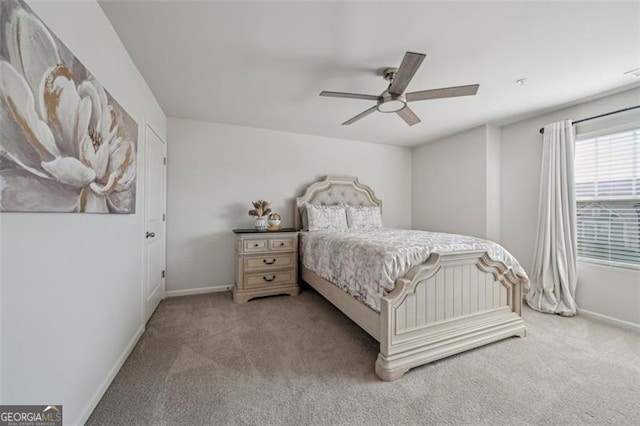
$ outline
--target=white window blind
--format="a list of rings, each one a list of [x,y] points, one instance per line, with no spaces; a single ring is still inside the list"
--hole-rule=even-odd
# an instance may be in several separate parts
[[[575,156],[575,175],[577,210],[577,224],[578,256],[611,264],[622,264],[640,266],[640,128],[636,129],[577,141]]]

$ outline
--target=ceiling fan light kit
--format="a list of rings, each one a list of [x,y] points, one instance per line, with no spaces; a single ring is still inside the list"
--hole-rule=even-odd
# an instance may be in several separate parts
[[[353,117],[341,124],[349,125],[376,111],[383,113],[397,113],[410,127],[421,121],[408,106],[408,102],[454,97],[475,95],[479,88],[479,84],[467,85],[405,93],[407,87],[425,58],[425,54],[410,52],[406,52],[402,62],[399,68],[387,68],[383,70],[383,78],[389,82],[388,88],[378,96],[371,95],[340,92],[322,91],[319,96],[344,98],[376,101],[376,105]]]
[[[380,97],[378,101],[377,108],[378,111],[384,113],[392,113],[397,112],[405,108],[407,102],[405,96],[401,95],[394,95],[387,92],[384,92]]]

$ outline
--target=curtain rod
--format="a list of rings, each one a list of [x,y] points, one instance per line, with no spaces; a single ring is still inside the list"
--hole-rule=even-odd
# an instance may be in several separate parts
[[[634,106],[618,110],[602,114],[586,118],[575,121],[573,121],[573,124],[577,124],[583,122],[588,121],[599,118],[624,112],[635,109],[640,108],[640,105],[635,105],[637,106]],[[544,134],[544,127],[539,129],[539,134]]]

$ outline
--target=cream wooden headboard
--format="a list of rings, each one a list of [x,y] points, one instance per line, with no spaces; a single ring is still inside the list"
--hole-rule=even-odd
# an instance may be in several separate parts
[[[296,199],[296,210],[294,213],[294,225],[296,229],[302,229],[302,208],[305,203],[317,205],[332,205],[341,204],[355,206],[382,206],[382,201],[376,197],[372,189],[369,187],[360,183],[357,178],[345,176],[326,176],[323,180],[312,184],[306,188],[304,194]]]

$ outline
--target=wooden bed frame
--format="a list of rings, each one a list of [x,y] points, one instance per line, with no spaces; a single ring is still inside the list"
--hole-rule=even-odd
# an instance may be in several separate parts
[[[327,299],[380,343],[380,351],[375,364],[375,372],[383,380],[390,381],[398,379],[411,368],[512,336],[526,337],[526,327],[521,317],[522,287],[526,282],[508,269],[504,263],[492,260],[484,250],[453,253],[433,254],[423,263],[413,268],[396,282],[394,290],[382,297],[380,313],[376,312],[335,285],[301,265],[302,279]],[[337,204],[381,206],[381,202],[369,187],[358,182],[356,177],[327,176],[321,181],[310,185],[296,203],[295,226],[301,230],[303,203],[332,205]]]

